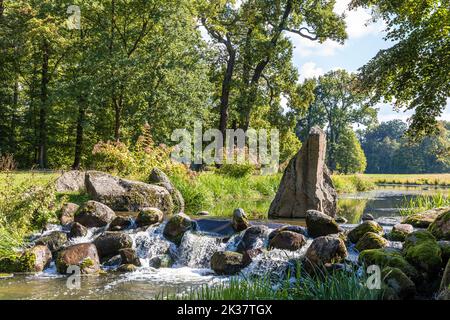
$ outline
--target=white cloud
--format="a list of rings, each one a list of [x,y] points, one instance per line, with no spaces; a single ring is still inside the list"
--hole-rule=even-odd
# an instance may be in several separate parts
[[[316,65],[316,63],[312,62],[308,62],[304,64],[303,64],[301,68],[300,69],[300,81],[304,81],[305,79],[312,78],[320,76],[324,74],[324,70]]]

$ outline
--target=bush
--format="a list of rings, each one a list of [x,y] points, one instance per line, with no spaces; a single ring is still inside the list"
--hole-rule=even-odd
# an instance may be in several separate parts
[[[217,171],[219,174],[228,176],[236,178],[239,178],[246,177],[253,174],[255,170],[255,166],[253,164],[247,163],[243,163],[245,164],[223,164]]]

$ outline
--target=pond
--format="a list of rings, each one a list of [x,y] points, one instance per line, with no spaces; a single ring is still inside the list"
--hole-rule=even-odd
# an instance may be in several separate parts
[[[220,249],[231,248],[239,240],[238,236],[233,236],[226,244],[222,241],[217,241],[218,237],[207,235],[200,236],[190,232],[186,233],[178,249],[161,236],[162,226],[143,231],[132,233],[133,242],[143,266],[133,273],[117,273],[112,271],[96,276],[89,276],[81,277],[79,289],[68,289],[68,278],[57,274],[54,264],[43,272],[39,274],[19,275],[12,277],[0,277],[0,299],[150,299],[161,298],[168,294],[176,294],[203,285],[214,285],[230,279],[226,277],[216,276],[209,268],[209,258],[213,252]],[[450,189],[444,189],[428,187],[398,187],[386,186],[373,191],[341,195],[339,201],[340,215],[345,217],[352,224],[358,223],[364,213],[371,213],[375,218],[399,216],[399,209],[403,203],[420,195],[450,194]],[[268,271],[275,276],[283,276],[280,270],[285,270],[290,258],[298,258],[303,254],[310,242],[298,252],[288,254],[280,250],[273,250],[257,259],[243,271],[244,275],[263,274]],[[149,266],[150,259],[164,250],[170,249],[175,255],[175,265],[171,268],[154,269]],[[278,220],[274,221],[262,220],[254,223],[263,223],[273,230],[279,223],[304,224],[303,220]],[[266,245],[267,233],[261,240],[261,246]]]

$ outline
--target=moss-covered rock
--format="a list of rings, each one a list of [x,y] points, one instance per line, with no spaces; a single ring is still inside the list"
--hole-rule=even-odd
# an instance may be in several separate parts
[[[392,229],[392,230],[388,235],[388,239],[392,241],[399,241],[404,242],[407,235],[408,235],[414,231],[412,225],[408,224],[396,224]]]
[[[52,253],[53,254],[57,253],[60,249],[64,247],[68,240],[67,234],[65,232],[59,231],[54,231],[42,237],[35,241],[36,246],[37,245],[44,245],[48,247]]]
[[[132,247],[133,241],[131,237],[128,234],[119,232],[105,232],[94,240],[93,244],[94,243],[98,251],[98,256],[99,254],[100,259],[108,258],[118,254],[121,249],[130,248]]]
[[[443,275],[440,286],[440,291],[444,291],[450,289],[450,261],[448,261],[445,269]]]
[[[74,217],[74,221],[88,228],[99,227],[103,227],[107,225],[113,221],[116,216],[114,211],[110,208],[102,203],[95,201],[89,201],[79,208]]]
[[[371,232],[375,233],[381,236],[384,234],[383,228],[377,222],[368,220],[364,222],[353,229],[348,233],[348,238],[352,243],[356,243],[362,238],[365,233]]]
[[[450,240],[450,206],[446,209],[448,210],[441,213],[428,228],[428,232],[429,231],[434,235],[436,239],[443,240]]]
[[[136,223],[139,227],[143,227],[150,226],[154,224],[162,222],[164,218],[164,215],[162,211],[157,208],[144,208],[144,209],[140,211],[137,218],[136,219]]]
[[[403,249],[404,255],[407,261],[418,269],[425,272],[430,276],[436,273],[438,273],[442,266],[441,250],[433,235],[430,232],[423,230],[412,233],[406,237]]]
[[[410,215],[403,220],[403,223],[408,224],[410,224],[417,228],[428,228],[436,219],[439,215],[449,210],[448,206],[447,208],[439,208],[433,209],[418,213]]]
[[[390,267],[397,268],[403,271],[406,275],[412,279],[416,279],[418,277],[418,273],[416,269],[403,257],[401,251],[395,249],[389,248],[384,248],[380,249],[375,249],[365,250],[359,254],[359,262],[364,264],[367,266],[373,265],[377,265],[381,267]]]
[[[237,273],[244,268],[243,255],[236,252],[226,251],[222,252],[223,251],[214,253],[211,259],[211,269],[215,271],[218,275],[232,275]]]
[[[370,249],[377,249],[386,247],[389,243],[389,242],[378,234],[373,232],[367,232],[360,238],[356,245],[356,248],[359,252]]]
[[[118,267],[116,271],[121,272],[132,272],[136,271],[138,267],[132,264],[122,264],[122,265]]]
[[[126,217],[118,216],[109,224],[108,229],[108,231],[122,231],[129,228],[133,225],[133,222],[131,217]]]
[[[312,270],[317,267],[321,267],[327,264],[340,262],[346,258],[348,253],[344,242],[337,236],[325,236],[316,238],[311,244],[306,252],[305,257],[306,259],[305,266],[308,270]]]
[[[17,253],[6,257],[0,258],[0,272],[12,273],[35,272],[36,256],[32,253],[28,251],[21,253]]]
[[[450,258],[450,241],[446,241],[442,240],[437,242],[439,243],[438,244],[441,249],[441,257],[443,261],[444,266]]]
[[[151,173],[149,177],[148,182],[165,188],[170,194],[172,198],[174,206],[174,213],[184,212],[185,206],[185,202],[183,197],[181,193],[173,184],[165,173],[158,168],[154,168]]]
[[[149,262],[149,266],[157,269],[162,268],[171,268],[174,263],[173,259],[168,254],[164,254],[164,255],[157,256],[152,258]]]
[[[80,272],[84,274],[89,274],[96,273],[100,270],[100,266],[98,253],[95,245],[88,243],[81,244],[77,244],[66,248],[59,253],[57,258],[55,262],[56,262],[57,271],[62,274],[66,274],[69,266],[77,266],[80,268]]]
[[[191,220],[188,216],[182,213],[180,213],[170,218],[166,225],[164,229],[163,234],[167,239],[173,242],[178,245],[179,245],[183,236],[185,232],[194,228],[195,222]]]
[[[274,237],[270,240],[269,244],[269,248],[281,249],[284,250],[295,251],[299,249],[306,244],[306,240],[304,236],[298,233],[293,232],[289,231],[281,231]]]
[[[396,300],[411,299],[415,297],[416,291],[416,287],[413,281],[402,271],[398,268],[386,267],[382,269],[382,278],[384,287],[383,294],[383,299],[388,300]]]
[[[243,209],[242,208],[238,208],[234,210],[232,220],[232,226],[235,231],[240,232],[250,227],[250,224],[248,219]]]

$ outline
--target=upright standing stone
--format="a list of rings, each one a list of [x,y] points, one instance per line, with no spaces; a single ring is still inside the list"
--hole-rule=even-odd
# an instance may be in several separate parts
[[[291,161],[285,171],[275,198],[271,204],[269,211],[269,217],[298,218],[305,218],[307,210],[315,210],[320,211],[330,216],[334,217],[336,213],[337,203],[337,194],[332,183],[331,176],[325,163],[326,141],[325,133],[319,127],[314,127],[310,132],[308,139],[303,145],[301,149]]]

